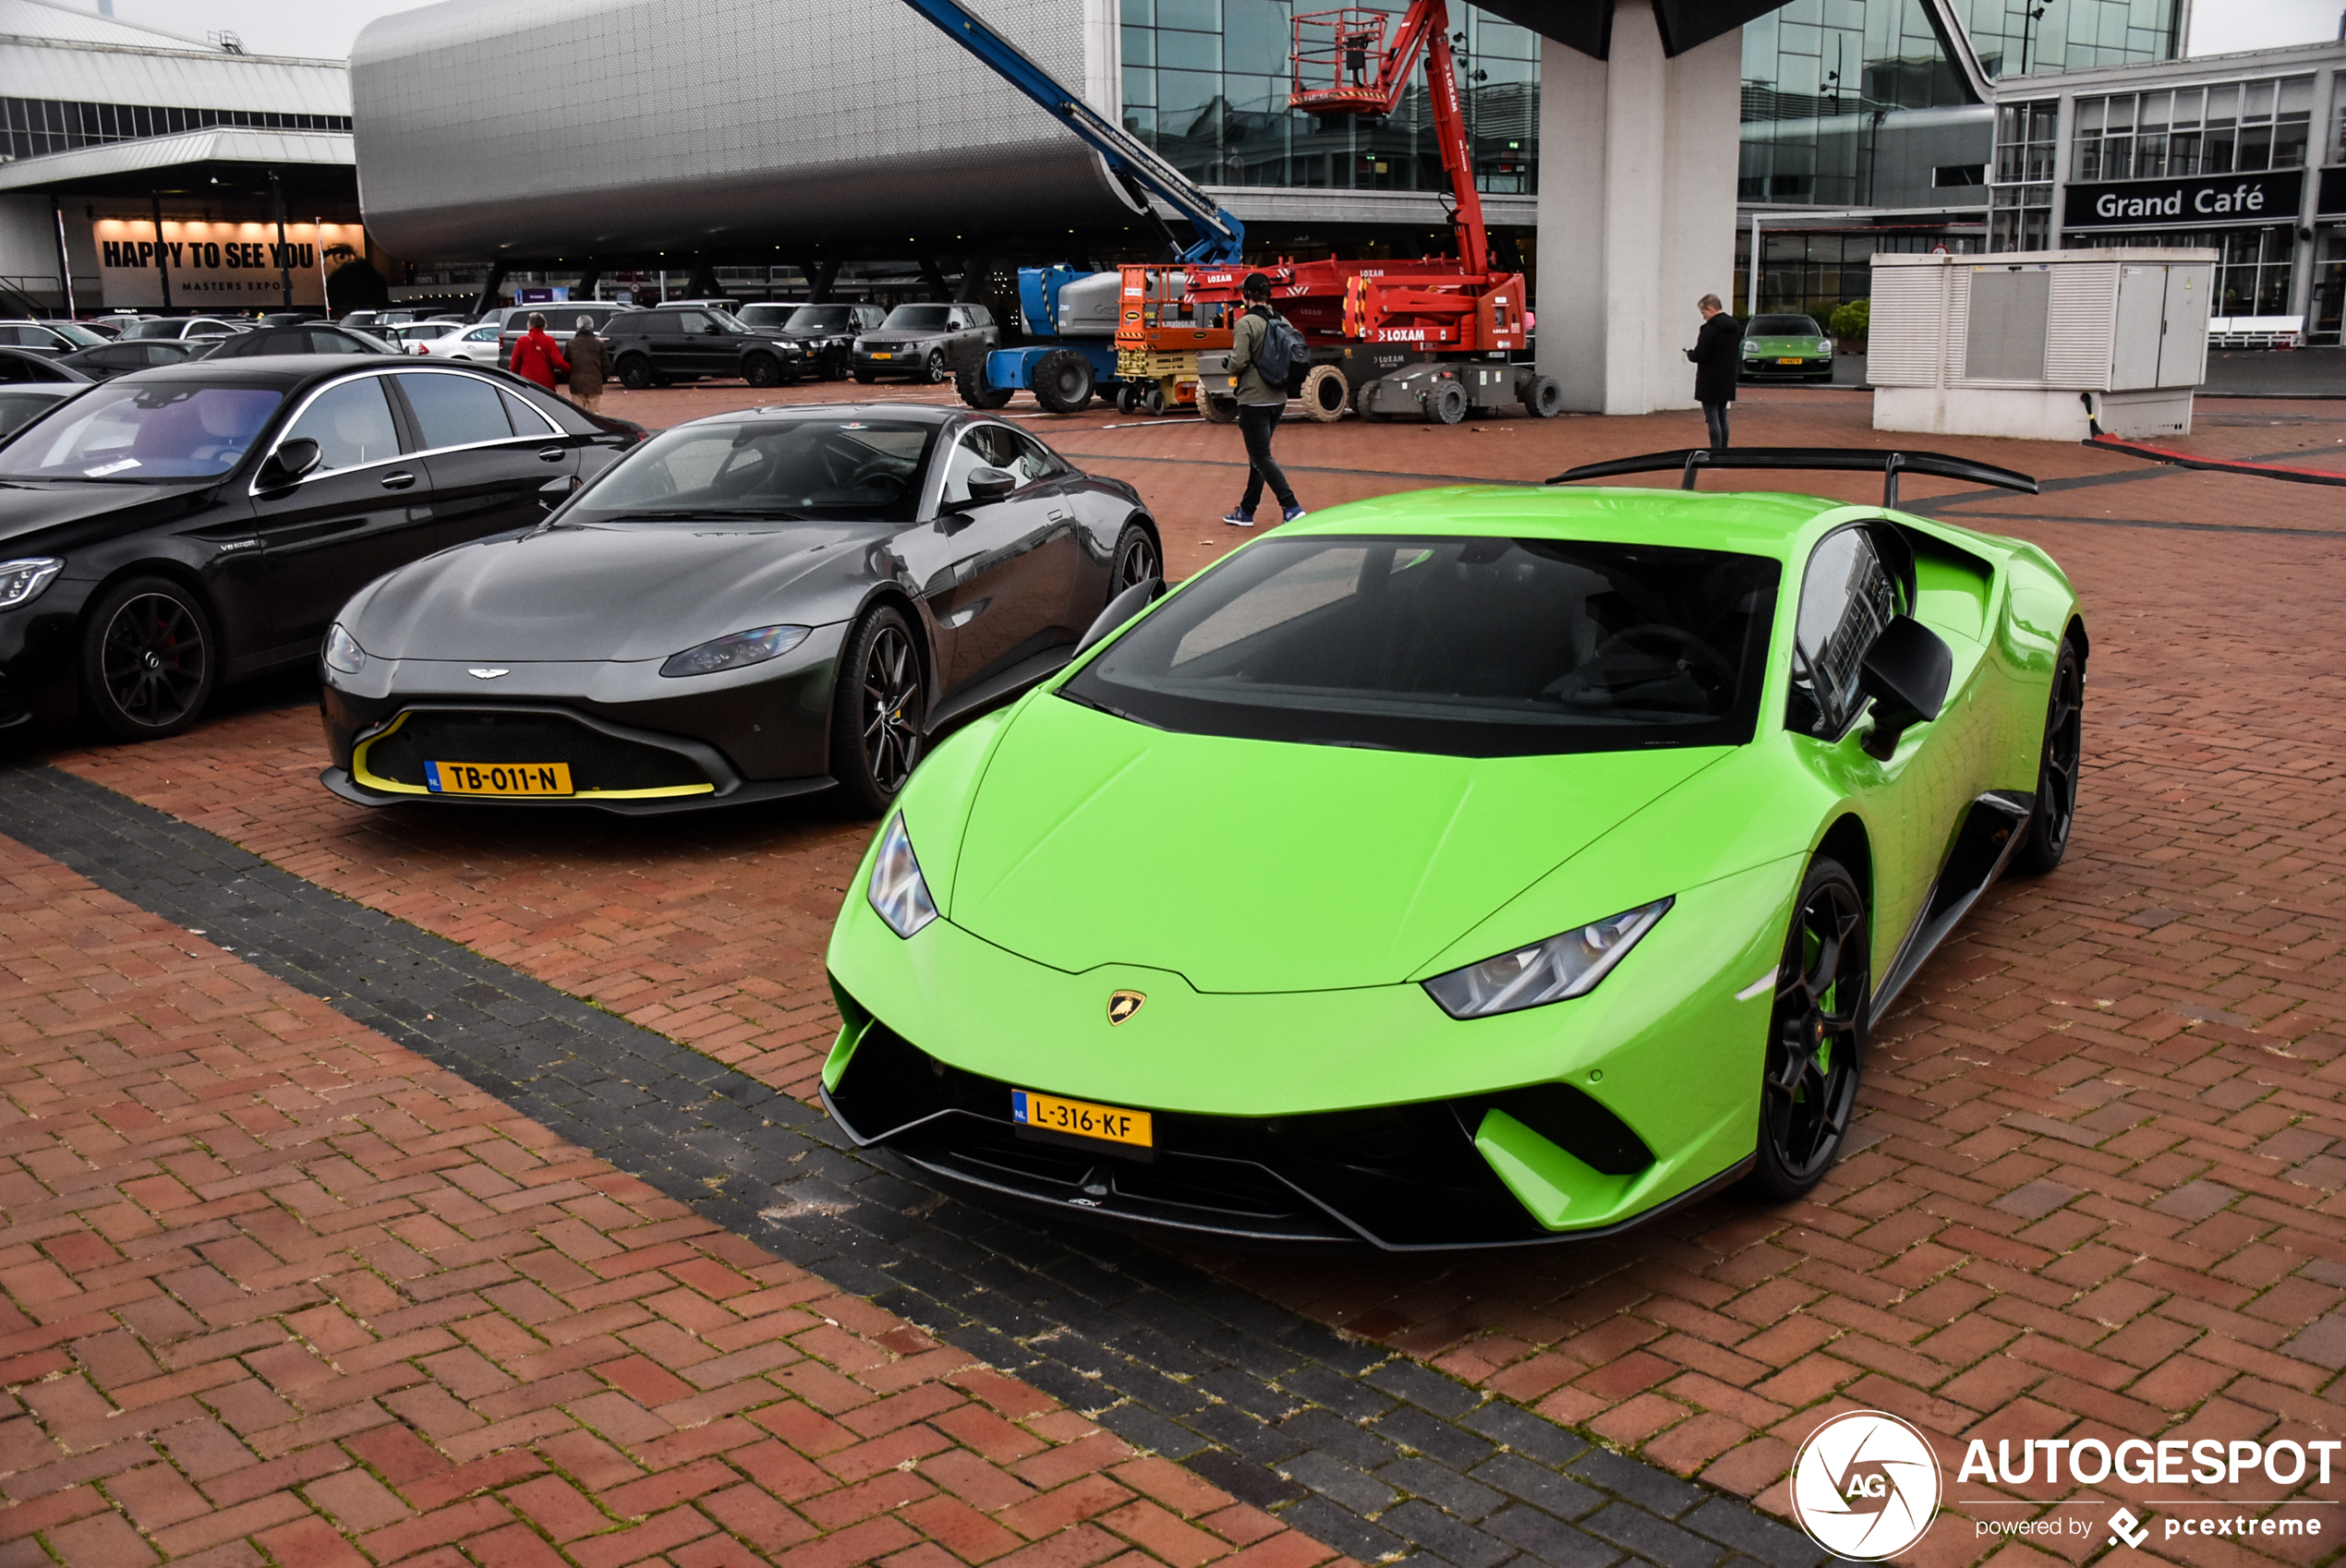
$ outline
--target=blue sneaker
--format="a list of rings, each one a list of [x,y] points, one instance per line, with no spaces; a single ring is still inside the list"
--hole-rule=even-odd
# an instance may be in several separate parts
[[[1282,524],[1290,524],[1307,516],[1306,509],[1300,506],[1283,508]]]
[[[1250,528],[1255,525],[1252,513],[1240,509],[1235,509],[1221,521],[1230,525]]]

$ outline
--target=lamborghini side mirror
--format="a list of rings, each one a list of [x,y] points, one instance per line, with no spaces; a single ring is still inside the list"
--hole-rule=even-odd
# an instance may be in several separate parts
[[[1952,677],[1953,651],[1938,634],[1904,614],[1893,616],[1860,660],[1859,689],[1874,701],[1874,724],[1864,749],[1879,760],[1887,760],[1908,728],[1937,718],[1941,710]]]

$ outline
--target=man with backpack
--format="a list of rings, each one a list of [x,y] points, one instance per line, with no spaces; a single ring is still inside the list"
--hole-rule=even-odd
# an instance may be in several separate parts
[[[1250,464],[1250,476],[1241,503],[1223,520],[1233,526],[1251,527],[1266,482],[1282,506],[1282,523],[1292,523],[1306,514],[1272,454],[1272,440],[1288,402],[1287,382],[1296,364],[1306,351],[1300,332],[1271,309],[1272,283],[1265,274],[1251,271],[1240,284],[1246,308],[1235,325],[1228,366],[1239,407],[1238,418]]]

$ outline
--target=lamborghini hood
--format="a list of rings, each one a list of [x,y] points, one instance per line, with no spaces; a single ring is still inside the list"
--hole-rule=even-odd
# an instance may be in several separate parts
[[[663,523],[584,525],[499,537],[441,551],[393,573],[367,595],[350,629],[367,652],[378,657],[491,660],[505,662],[654,659],[730,632],[795,619],[790,590],[816,568],[838,561],[840,550],[888,534],[884,526],[850,524],[741,524],[732,525]]]
[[[1201,992],[1292,992],[1399,983],[1500,906],[1623,820],[1726,754],[1716,748],[1477,759],[1179,734],[1146,728],[1046,694],[1029,703],[1000,739],[969,812],[944,912],[958,925],[996,945],[1070,973],[1113,962],[1175,971]]]

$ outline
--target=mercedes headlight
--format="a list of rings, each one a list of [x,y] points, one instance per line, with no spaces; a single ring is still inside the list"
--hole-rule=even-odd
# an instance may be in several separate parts
[[[891,819],[883,835],[866,891],[873,908],[900,937],[909,938],[936,919],[938,912],[927,888],[900,814]]]
[[[797,645],[810,633],[810,628],[803,625],[782,624],[731,633],[674,655],[663,663],[659,672],[665,677],[696,676],[744,667],[771,659]]]
[[[1453,1019],[1493,1016],[1579,996],[1589,992],[1667,911],[1675,900],[1666,898],[1531,945],[1423,981],[1423,987]]]
[[[338,623],[331,628],[324,645],[323,658],[328,667],[340,672],[355,674],[362,669],[369,657],[345,627]]]
[[[30,602],[39,595],[61,570],[64,562],[58,558],[25,558],[0,562],[0,609],[14,608]]]

